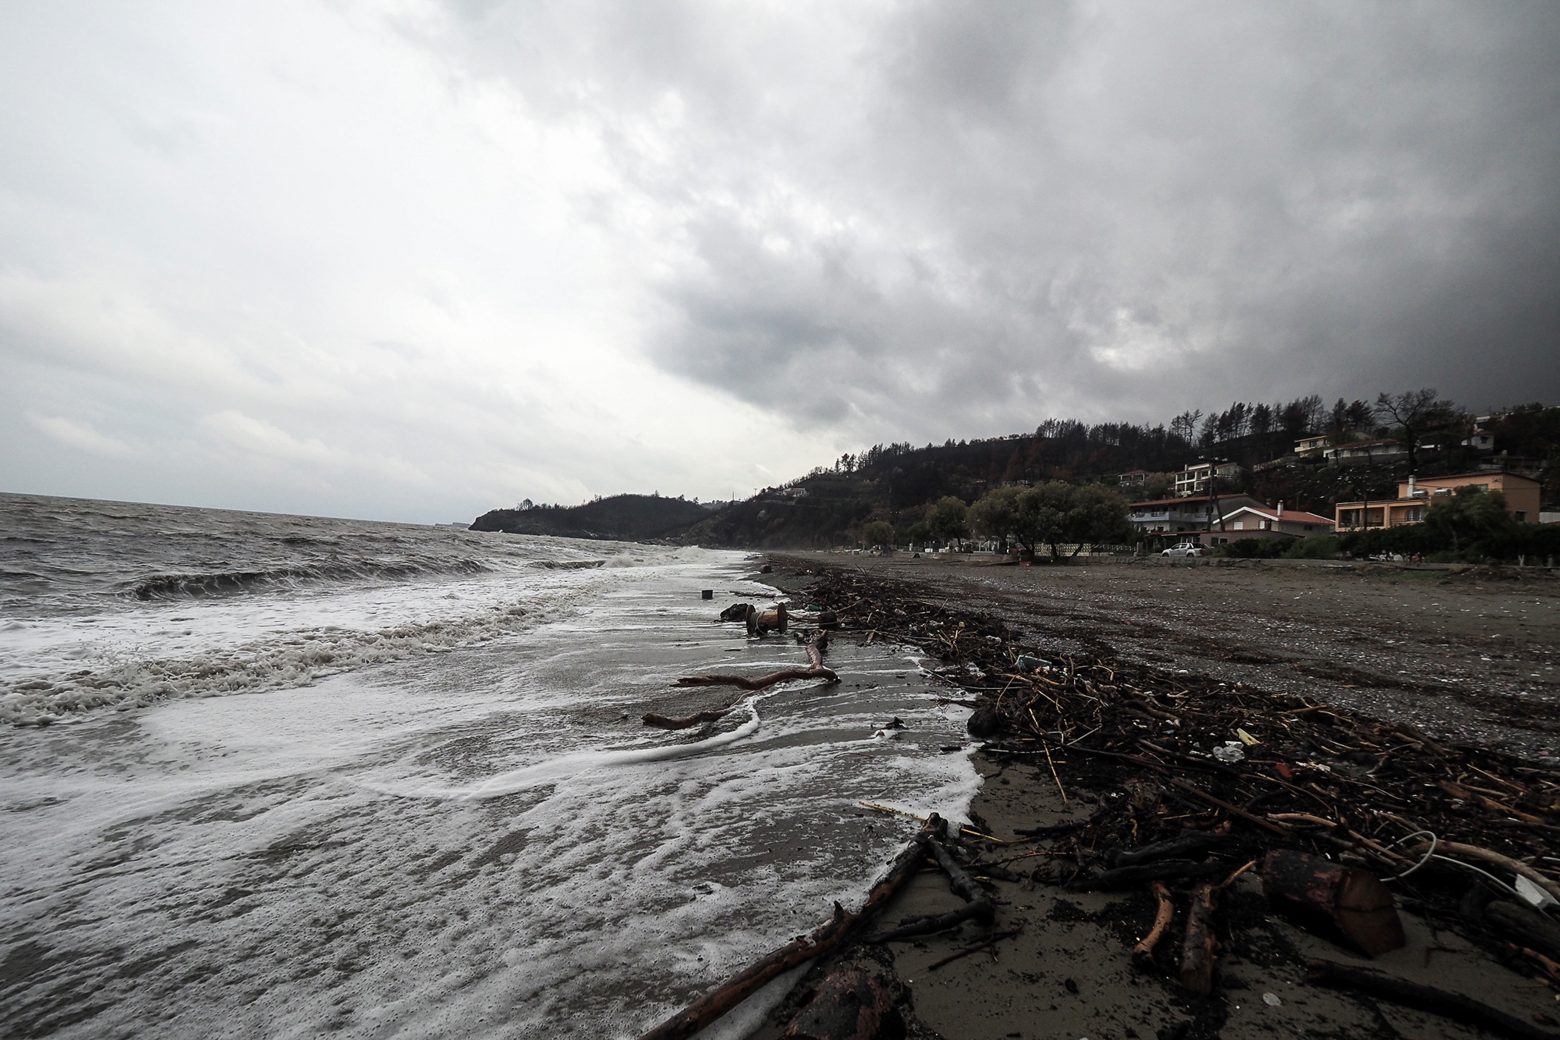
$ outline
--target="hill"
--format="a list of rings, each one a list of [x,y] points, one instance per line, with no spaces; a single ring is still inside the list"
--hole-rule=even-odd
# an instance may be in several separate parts
[[[709,515],[707,507],[679,498],[622,494],[571,507],[542,505],[524,509],[494,509],[477,518],[470,530],[571,537],[636,541],[654,540],[677,535]]]
[[[1029,433],[914,447],[908,444],[878,445],[740,502],[700,505],[677,499],[624,495],[571,508],[553,507],[494,511],[479,519],[474,529],[595,537],[674,540],[682,543],[741,548],[823,548],[860,541],[864,525],[877,519],[891,524],[899,541],[922,540],[912,533],[936,501],[951,496],[969,505],[999,486],[1060,481],[1070,484],[1103,483],[1129,498],[1151,499],[1168,496],[1180,467],[1206,458],[1220,463],[1219,490],[1248,492],[1261,500],[1331,516],[1335,501],[1390,495],[1411,472],[1423,477],[1483,468],[1508,469],[1540,477],[1546,510],[1560,499],[1560,408],[1532,404],[1475,416],[1425,390],[1325,405],[1317,395],[1271,404],[1236,403],[1217,413],[1186,412],[1159,426],[1049,419]],[[1321,451],[1296,454],[1297,441],[1318,430],[1329,447],[1363,443],[1393,448],[1376,456],[1329,461]]]

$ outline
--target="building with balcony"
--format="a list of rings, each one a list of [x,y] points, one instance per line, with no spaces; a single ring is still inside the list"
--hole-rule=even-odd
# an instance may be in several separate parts
[[[1325,449],[1323,456],[1327,461],[1342,464],[1380,463],[1397,461],[1408,457],[1408,450],[1401,441],[1388,438],[1367,440],[1340,444]]]
[[[1179,497],[1189,497],[1195,495],[1204,495],[1208,494],[1210,477],[1216,480],[1230,479],[1239,475],[1239,466],[1233,463],[1221,461],[1217,463],[1211,462],[1202,462],[1186,465],[1175,478],[1174,492]]]
[[[1217,499],[1176,497],[1129,503],[1128,519],[1139,537],[1154,540],[1185,540],[1200,541],[1200,536],[1217,526],[1219,517],[1228,511],[1246,506],[1262,506],[1257,500],[1241,492],[1222,496]]]
[[[1329,445],[1330,436],[1325,434],[1317,434],[1300,438],[1296,442],[1294,453],[1299,456],[1309,458],[1320,458]]]
[[[1538,522],[1540,501],[1540,481],[1513,473],[1480,471],[1429,478],[1410,477],[1398,485],[1396,498],[1390,500],[1338,502],[1335,508],[1336,529],[1342,531],[1387,528],[1423,522],[1428,509],[1437,499],[1454,494],[1464,488],[1502,492],[1508,512],[1519,522]]]

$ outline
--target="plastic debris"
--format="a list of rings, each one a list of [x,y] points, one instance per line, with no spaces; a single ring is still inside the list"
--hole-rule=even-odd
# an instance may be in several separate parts
[[[1224,743],[1221,747],[1215,748],[1212,753],[1214,758],[1223,763],[1230,764],[1242,761],[1245,757],[1244,745],[1237,741],[1230,741]]]
[[[1514,886],[1519,895],[1526,901],[1535,907],[1541,910],[1557,905],[1557,900],[1545,890],[1527,878],[1521,875],[1516,875]]]

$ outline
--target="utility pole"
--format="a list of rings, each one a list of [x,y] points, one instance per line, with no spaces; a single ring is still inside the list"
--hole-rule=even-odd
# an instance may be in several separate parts
[[[1209,499],[1213,514],[1218,523],[1218,528],[1221,533],[1225,532],[1224,520],[1219,505],[1216,490],[1217,469],[1220,464],[1229,460],[1221,458],[1203,456],[1199,460],[1209,465],[1208,484]]]

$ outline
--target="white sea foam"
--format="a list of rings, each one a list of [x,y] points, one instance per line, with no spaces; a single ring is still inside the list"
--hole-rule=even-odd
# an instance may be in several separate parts
[[[822,920],[835,900],[854,905],[912,825],[859,808],[862,800],[961,817],[976,783],[966,754],[938,754],[938,746],[962,741],[962,709],[939,706],[912,663],[891,650],[837,643],[829,661],[844,680],[834,687],[788,684],[754,696],[706,732],[647,731],[637,720],[643,710],[677,713],[727,703],[729,690],[672,690],[675,676],[715,670],[756,674],[797,664],[799,648],[712,623],[699,587],[740,588],[736,558],[686,553],[640,567],[541,572],[565,582],[554,610],[484,640],[450,639],[443,655],[401,654],[253,696],[194,698],[43,730],[1,730],[0,928],[26,957],[0,998],[0,1021],[70,1039],[120,1034],[382,1038],[635,1036],[714,981]],[[870,737],[895,715],[908,727],[890,744]],[[321,618],[298,608],[314,632]]]
[[[426,653],[437,653],[502,638],[553,619],[566,618],[588,597],[620,583],[647,579],[644,564],[606,574],[582,568],[497,573],[461,580],[319,590],[307,596],[235,598],[125,605],[92,614],[48,617],[0,628],[0,723],[38,724],[93,710],[138,708],[167,699],[219,696],[304,685],[324,676]]]

